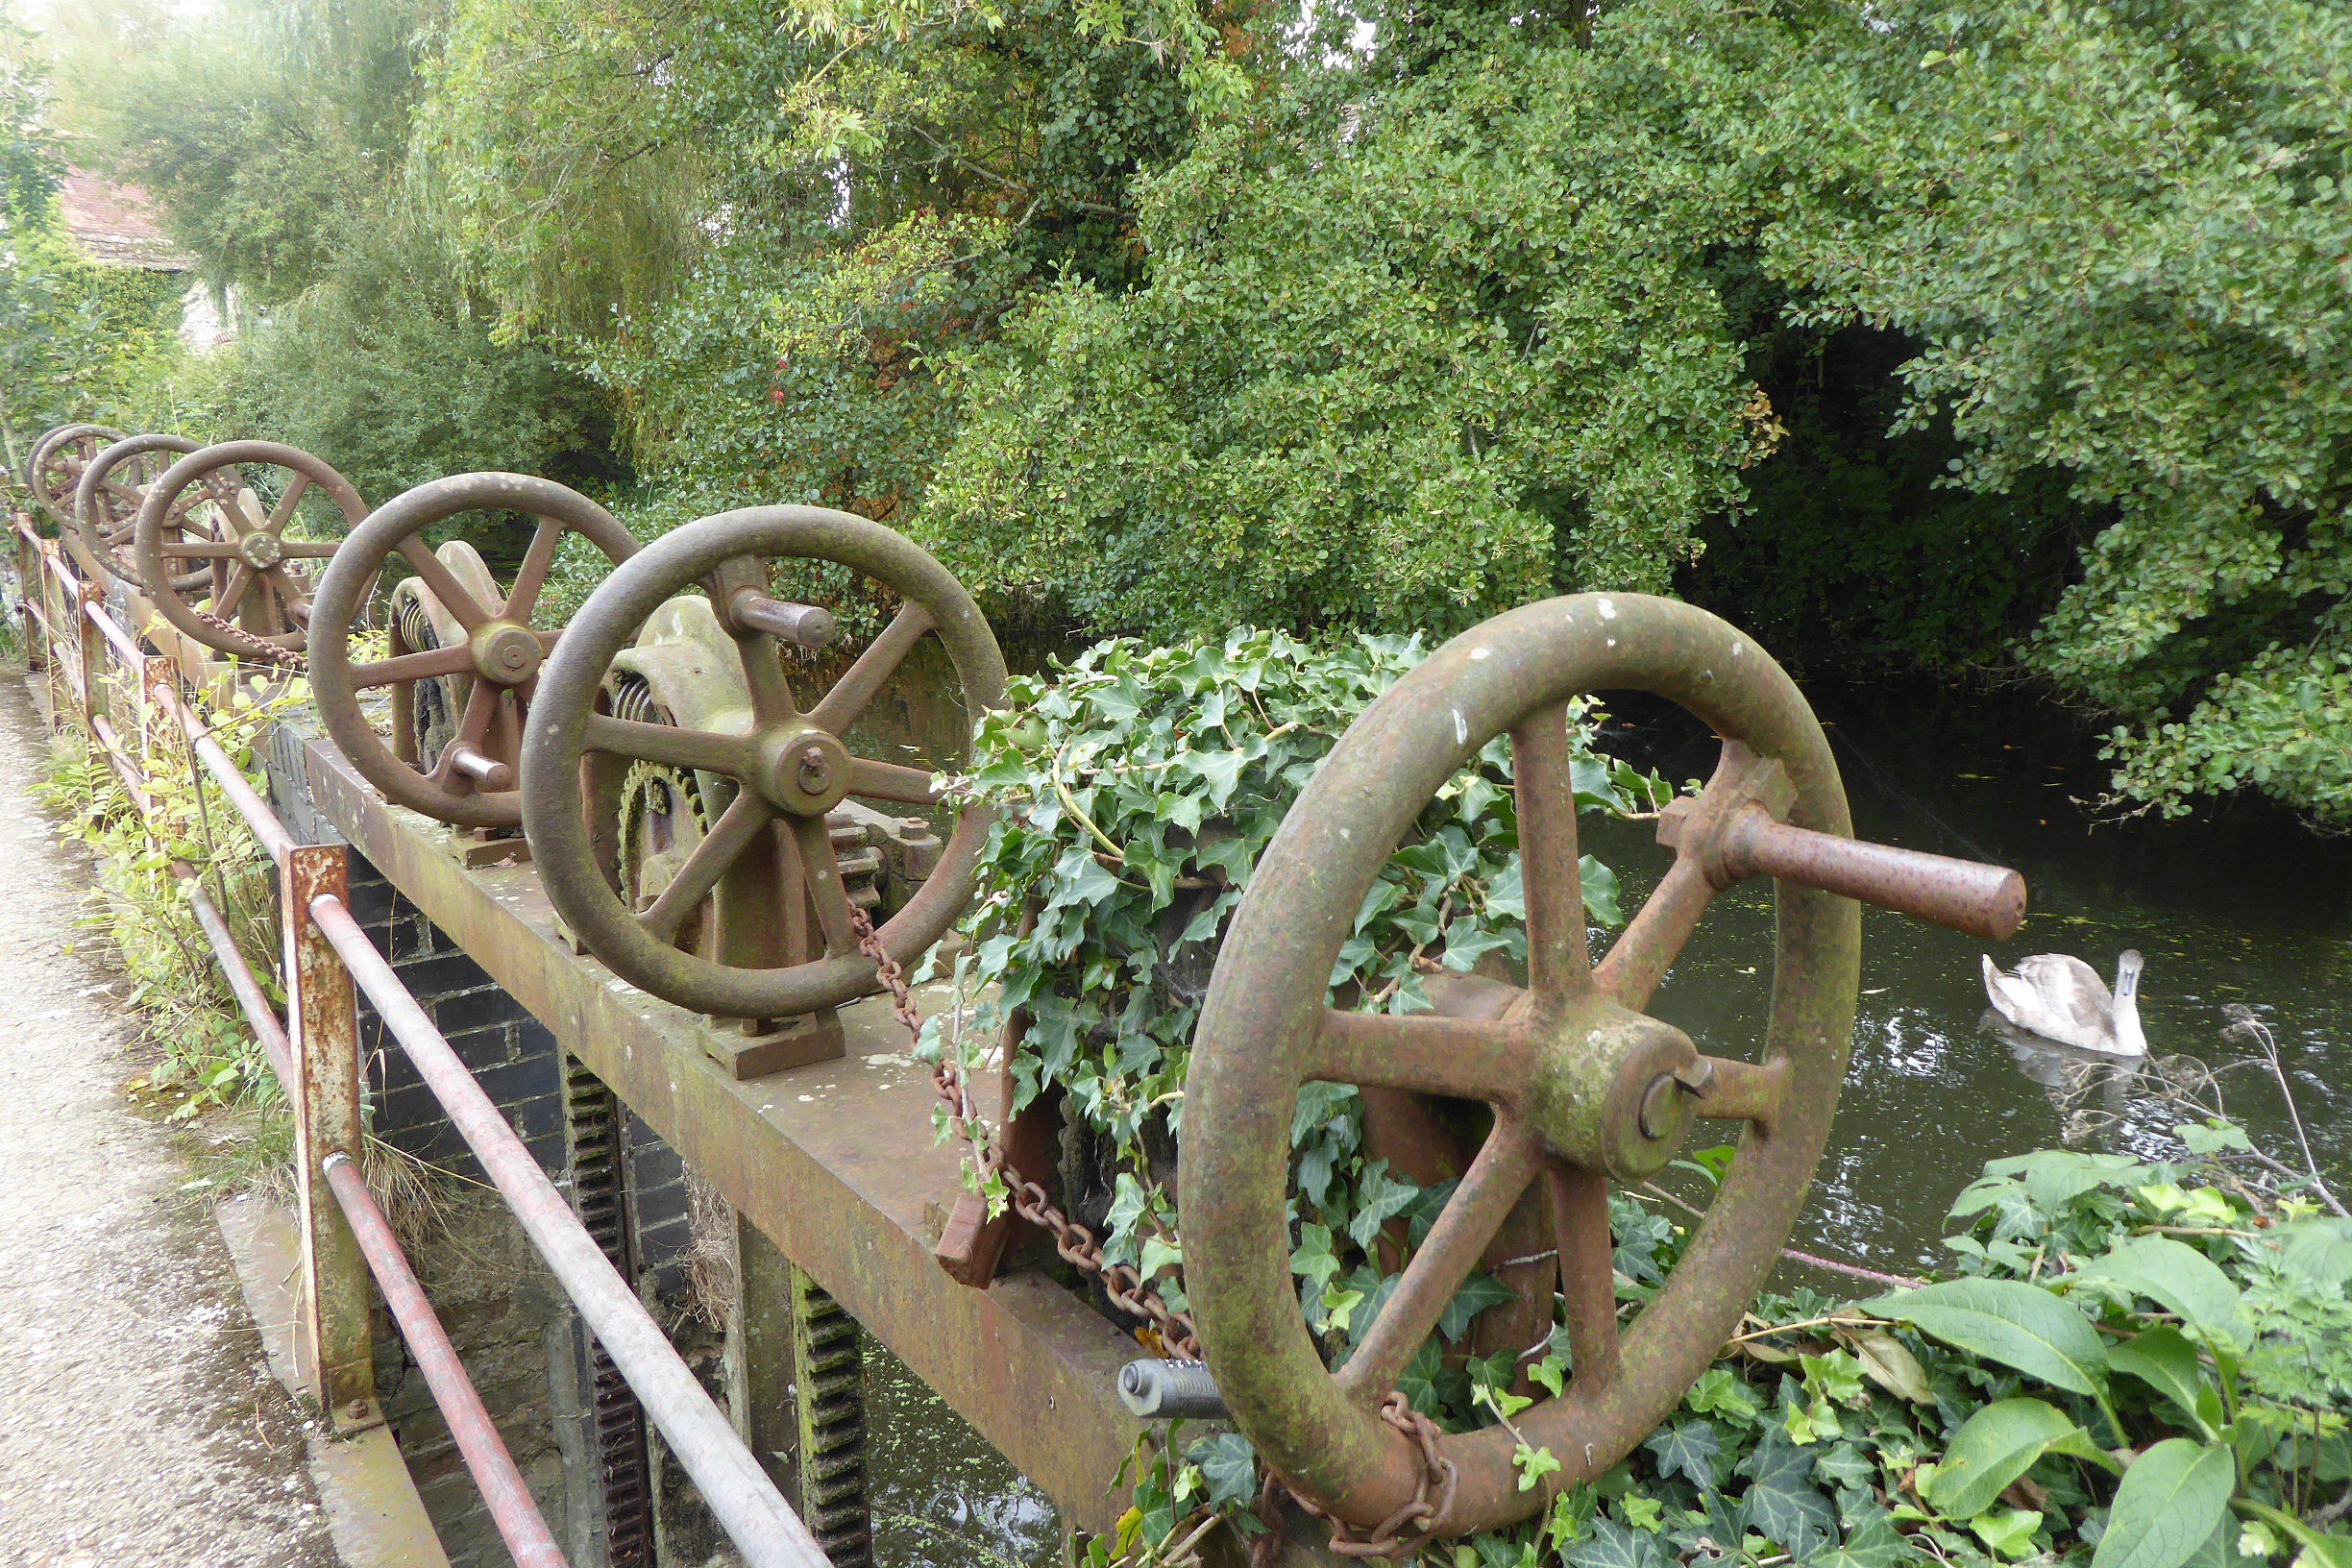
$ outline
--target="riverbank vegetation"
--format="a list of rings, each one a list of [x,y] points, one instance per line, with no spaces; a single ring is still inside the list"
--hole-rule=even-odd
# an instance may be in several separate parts
[[[2078,1102],[2123,1071],[2142,1131],[2102,1153],[2066,1147],[1991,1161],[1950,1208],[1949,1278],[1927,1284],[1876,1276],[1866,1298],[1768,1290],[1667,1421],[1605,1476],[1561,1486],[1557,1457],[1522,1437],[1519,1485],[1546,1502],[1532,1522],[1450,1548],[1455,1568],[1668,1568],[1669,1564],[1882,1568],[2069,1562],[2091,1568],[2352,1568],[2352,1219],[2311,1153],[2275,1041],[2256,1014],[2239,1007],[2230,1030],[2243,1059],[2218,1072],[2185,1055],[2136,1066],[2081,1066],[2061,1095]],[[967,953],[948,971],[964,1000],[928,1024],[922,1049],[978,1074],[1017,1009],[1014,1105],[1061,1108],[1060,1190],[1070,1213],[1175,1310],[1186,1307],[1184,1221],[1171,1203],[1193,1027],[1230,912],[1316,762],[1369,702],[1419,661],[1418,643],[1372,638],[1330,653],[1271,632],[1154,649],[1115,639],[1014,689],[1007,713],[984,719],[967,792],[996,807]],[[1507,747],[1498,741],[1438,793],[1364,899],[1331,976],[1330,1006],[1403,1014],[1427,1010],[1435,977],[1524,966],[1526,938]],[[1354,1085],[1303,1085],[1290,1129],[1289,1264],[1309,1334],[1334,1368],[1357,1351],[1458,1184],[1400,1170]],[[1396,1384],[1415,1409],[1453,1432],[1500,1426],[1573,1376],[1568,1335],[1547,1312],[1497,1337],[1482,1322],[1516,1297],[1493,1273],[1472,1272]],[[1134,1509],[1090,1561],[1181,1565],[1216,1515],[1258,1529],[1263,1474],[1243,1437],[1175,1430],[1139,1457]],[[1615,1298],[1628,1320],[1655,1297],[1738,1150],[1695,1149],[1659,1179],[1611,1192]],[[1594,754],[1591,709],[1572,716],[1572,764],[1580,812],[1652,813],[1674,787]],[[2263,1150],[2233,1117],[2223,1082],[2285,1098],[2295,1147]],[[1580,868],[1586,918],[1604,930],[1624,924],[1614,872],[1588,855]],[[1818,1282],[1870,1272],[1807,1256],[1796,1273]],[[2101,1133],[2114,1113],[2076,1110],[2069,1137]]]
[[[467,467],[525,468],[600,490],[646,532],[729,503],[816,501],[891,522],[938,551],[1006,624],[1153,638],[1247,622],[1341,645],[1355,632],[1437,636],[1556,587],[1684,592],[1809,666],[2018,673],[2109,717],[2118,805],[2164,810],[2254,790],[2326,826],[2352,825],[2352,548],[2343,340],[2352,19],[2308,0],[2072,7],[2032,0],[1747,6],[1644,0],[1555,11],[1372,0],[1297,11],[1186,0],[657,6],[549,0],[386,0],[337,8],[106,0],[11,39],[11,233],[40,234],[60,156],[144,184],[211,285],[236,291],[241,342],[201,362],[143,351],[102,371],[61,370],[89,341],[43,242],[17,246],[7,308],[50,322],[1,370],[16,427],[77,413],[297,441],[345,469],[371,496]]]

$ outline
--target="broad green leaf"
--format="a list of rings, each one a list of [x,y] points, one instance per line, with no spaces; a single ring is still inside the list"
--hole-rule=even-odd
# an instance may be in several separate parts
[[[2206,1389],[2197,1351],[2182,1334],[2168,1326],[2159,1325],[2109,1349],[2108,1361],[2112,1370],[2131,1375],[2160,1392],[2191,1421],[2204,1427],[2200,1409]],[[2215,1435],[2209,1428],[2204,1433],[2209,1439]]]
[[[1861,1305],[1873,1314],[1901,1320],[1952,1346],[2000,1363],[2060,1388],[2088,1395],[2102,1392],[2105,1383],[2105,1351],[2096,1334],[2073,1308],[2050,1292],[2016,1280],[1961,1280],[1891,1294]]]
[[[1450,1343],[1459,1339],[1479,1313],[1490,1308],[1516,1300],[1514,1293],[1485,1273],[1472,1273],[1458,1288],[1441,1314],[1438,1325],[1440,1338]]]
[[[2153,1299],[2197,1327],[2242,1345],[2250,1335],[2240,1315],[2240,1290],[2203,1253],[2168,1237],[2149,1235],[2135,1239],[2083,1264],[2076,1277],[2108,1281],[2133,1293]]]
[[[1883,1330],[1867,1330],[1850,1335],[1850,1342],[1867,1377],[1890,1393],[1916,1404],[1928,1405],[1935,1403],[1925,1374],[1916,1358],[1892,1335]]]
[[[2144,1450],[2127,1470],[2113,1499],[2108,1527],[2094,1554],[2092,1568],[2179,1568],[2209,1538],[2226,1515],[2235,1481],[2235,1462],[2228,1448],[2170,1437]]]
[[[2305,1220],[2284,1227],[2275,1233],[2281,1267],[2315,1285],[2340,1287],[2352,1281],[2352,1220],[2330,1217]]]
[[[1993,1507],[2005,1488],[2030,1469],[2051,1444],[2079,1430],[2070,1418],[2047,1403],[2033,1399],[2010,1399],[1988,1405],[1973,1413],[1953,1437],[1939,1465],[1926,1500],[1948,1518],[1964,1522]]]
[[[1980,1515],[1969,1521],[1971,1530],[1997,1555],[2010,1560],[2018,1560],[2033,1555],[2036,1549],[2032,1538],[2044,1520],[2040,1511],[2013,1509]]]

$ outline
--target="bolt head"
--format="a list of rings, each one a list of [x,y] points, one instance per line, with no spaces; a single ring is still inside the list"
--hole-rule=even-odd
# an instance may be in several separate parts
[[[839,738],[800,722],[779,726],[752,741],[752,786],[777,809],[796,816],[820,816],[835,807],[847,793],[850,758]]]
[[[537,635],[526,626],[510,622],[491,621],[477,629],[469,639],[476,672],[496,685],[518,686],[537,674],[545,654]]]

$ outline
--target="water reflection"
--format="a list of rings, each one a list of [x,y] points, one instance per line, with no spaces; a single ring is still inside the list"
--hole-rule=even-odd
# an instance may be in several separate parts
[[[868,1471],[877,1568],[1050,1568],[1061,1561],[1059,1521],[1050,1501],[874,1338],[865,1337],[869,1430]]]

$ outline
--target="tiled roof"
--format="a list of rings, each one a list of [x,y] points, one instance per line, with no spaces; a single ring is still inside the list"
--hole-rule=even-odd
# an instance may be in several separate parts
[[[110,184],[87,174],[72,170],[61,184],[59,198],[64,226],[79,250],[92,262],[174,272],[193,270],[195,259],[172,247],[153,216],[148,193],[135,185]]]

